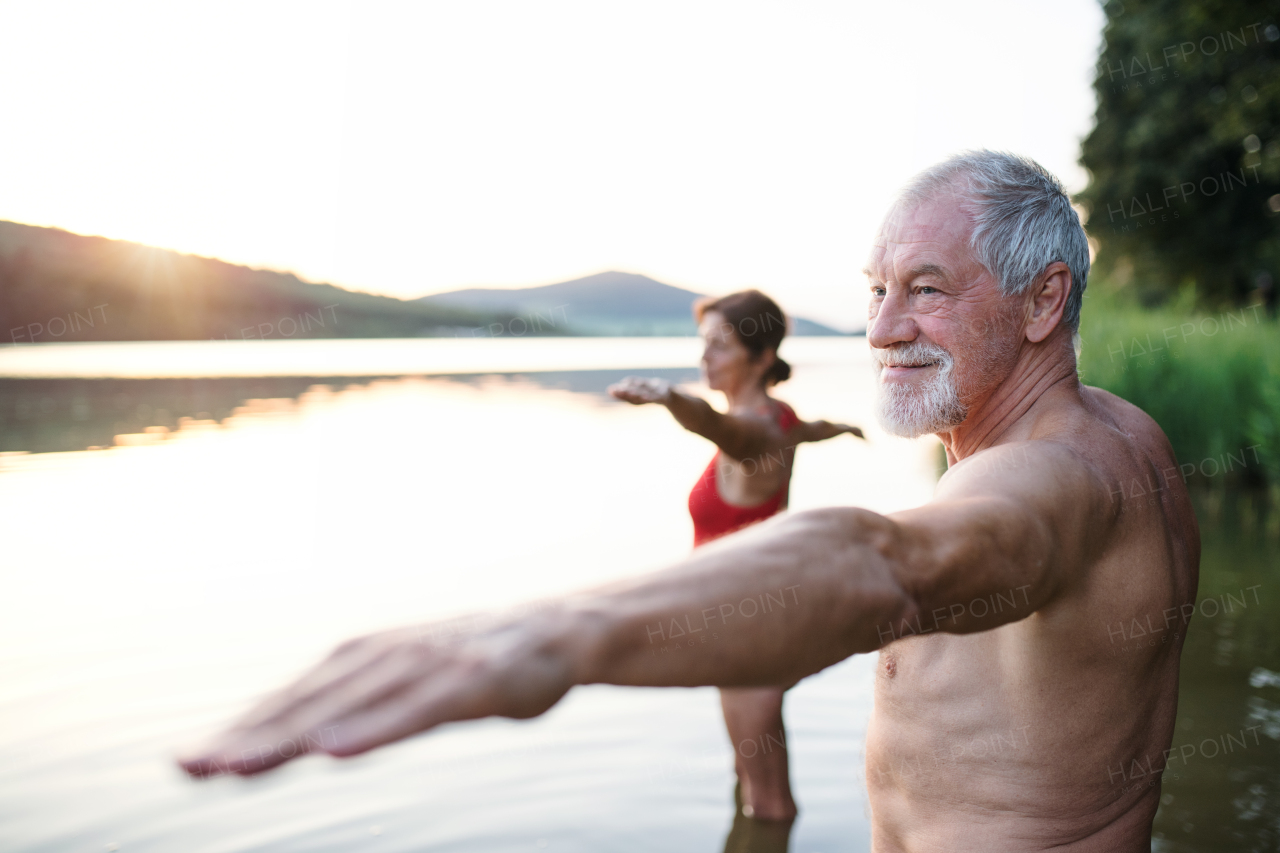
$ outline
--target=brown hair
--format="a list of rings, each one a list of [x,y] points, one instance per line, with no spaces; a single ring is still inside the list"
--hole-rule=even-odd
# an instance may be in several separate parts
[[[774,300],[756,289],[733,293],[722,297],[703,297],[693,304],[694,316],[700,324],[706,313],[712,311],[720,313],[733,328],[739,341],[750,351],[752,360],[758,359],[766,349],[773,349],[776,353],[774,363],[764,377],[767,386],[788,379],[791,373],[791,366],[779,357],[776,352],[787,331],[788,323],[787,317]]]

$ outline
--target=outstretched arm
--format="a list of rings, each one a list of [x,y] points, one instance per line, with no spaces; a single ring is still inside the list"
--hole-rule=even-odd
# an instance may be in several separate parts
[[[275,747],[285,742],[338,755],[353,755],[448,722],[489,716],[530,717],[549,709],[575,684],[719,686],[788,684],[859,652],[869,652],[896,638],[903,622],[955,633],[981,632],[1027,616],[1054,598],[1087,564],[1086,548],[1104,548],[1114,516],[1100,482],[1075,455],[1052,446],[1023,451],[1026,463],[994,474],[958,467],[945,477],[936,499],[922,508],[887,516],[852,508],[818,510],[775,519],[709,545],[671,569],[575,596],[557,608],[500,623],[446,646],[424,640],[422,630],[392,631],[349,642],[295,684],[263,703],[232,728],[181,760],[192,775],[257,772],[292,758]],[[997,593],[1012,603],[980,619],[954,604]]]
[[[787,434],[788,443],[793,445],[808,442],[820,442],[847,433],[860,438],[865,438],[863,432],[859,427],[820,420],[821,421],[801,422],[790,429]]]
[[[681,393],[666,379],[629,377],[607,389],[616,398],[638,405],[653,403],[664,405],[681,426],[714,442],[725,454],[734,459],[754,458],[788,445],[787,436],[770,418],[745,417],[718,412],[702,398]]]
[[[1025,618],[1059,595],[1105,543],[1116,512],[1099,479],[1076,454],[1048,441],[992,449],[979,466],[955,467],[940,484],[935,500],[919,508],[886,515],[855,508],[831,508],[778,517],[701,549],[677,567],[600,591],[566,605],[583,627],[569,634],[593,638],[574,652],[575,683],[606,683],[645,686],[742,686],[788,684],[855,654],[873,651],[903,634],[903,621],[945,633],[975,633]],[[954,606],[995,594],[1003,597],[999,610],[981,615]],[[719,634],[719,639],[703,644],[698,629]],[[788,607],[777,603],[785,589]]]

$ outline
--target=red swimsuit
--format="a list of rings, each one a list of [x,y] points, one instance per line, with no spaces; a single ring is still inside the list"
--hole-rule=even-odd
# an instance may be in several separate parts
[[[694,547],[766,519],[778,513],[788,497],[790,469],[778,490],[763,503],[748,507],[733,506],[725,502],[720,495],[716,483],[716,466],[721,454],[718,450],[707,468],[695,484],[690,494],[688,504],[694,527]],[[789,405],[780,401],[773,401],[777,404],[778,424],[785,433],[799,423],[799,419]],[[766,456],[761,465],[771,465]]]

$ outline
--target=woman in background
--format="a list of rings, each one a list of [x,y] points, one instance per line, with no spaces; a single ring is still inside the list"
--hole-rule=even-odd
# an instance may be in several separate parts
[[[823,421],[802,422],[788,404],[768,396],[770,387],[790,377],[791,367],[776,354],[788,326],[784,313],[772,299],[755,289],[716,298],[704,298],[693,305],[704,346],[701,367],[708,386],[726,395],[728,413],[718,412],[703,399],[680,393],[667,380],[630,377],[608,389],[613,396],[634,404],[664,404],[681,426],[712,441],[719,449],[689,495],[689,509],[694,525],[694,548],[786,510],[794,451],[798,443],[821,441],[847,432],[862,438],[860,428]],[[744,816],[767,820],[791,820],[797,812],[790,788],[783,728],[782,703],[785,687],[719,689],[725,722],[734,750]]]

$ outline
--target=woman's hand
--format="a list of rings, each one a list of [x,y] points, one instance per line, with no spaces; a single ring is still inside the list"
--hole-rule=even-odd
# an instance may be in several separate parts
[[[255,774],[313,750],[348,757],[445,723],[495,715],[517,718],[537,716],[552,707],[573,685],[571,664],[547,618],[525,618],[466,634],[451,634],[452,642],[441,642],[433,624],[381,633],[346,642],[317,667],[290,686],[264,701],[233,726],[179,759],[179,764],[192,776],[203,777],[226,773]]]
[[[614,397],[636,405],[641,405],[649,403],[667,404],[671,399],[673,391],[671,383],[667,380],[656,378],[628,377],[620,382],[610,386],[607,391]]]

